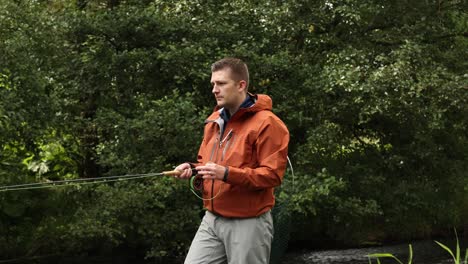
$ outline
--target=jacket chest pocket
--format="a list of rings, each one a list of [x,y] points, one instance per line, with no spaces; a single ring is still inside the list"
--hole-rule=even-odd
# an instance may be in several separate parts
[[[250,141],[248,137],[244,137],[233,134],[231,138],[222,144],[222,153],[221,157],[226,164],[237,167],[243,167],[247,166],[253,162],[255,155],[255,150],[254,143]]]
[[[208,148],[206,149],[207,151],[205,154],[205,156],[209,159],[205,162],[210,161],[217,162],[217,155],[219,147],[219,140],[217,136],[214,136],[209,140],[207,144]]]

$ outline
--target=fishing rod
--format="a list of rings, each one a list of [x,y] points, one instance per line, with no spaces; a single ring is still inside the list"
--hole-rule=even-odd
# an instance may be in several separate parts
[[[157,173],[137,174],[130,174],[115,176],[110,176],[86,178],[70,179],[66,180],[50,181],[34,183],[21,184],[2,186],[0,186],[0,193],[3,192],[23,190],[41,189],[57,187],[70,186],[84,185],[88,184],[105,183],[128,180],[145,178],[159,176],[178,176],[183,172],[178,170],[174,170],[170,171],[165,171]],[[192,169],[192,175],[189,180],[189,187],[192,193],[198,198],[202,200],[207,200],[209,201],[215,199],[221,192],[223,184],[216,195],[210,198],[203,198],[200,193],[202,192],[203,186],[203,177],[199,175],[197,170]],[[291,160],[287,156],[287,160],[292,173],[292,186],[294,190],[295,181],[294,172]]]
[[[10,185],[4,186],[0,186],[0,192],[4,192],[22,190],[40,189],[65,186],[90,184],[111,182],[127,180],[145,178],[159,176],[178,176],[183,172],[176,170],[171,171],[165,171],[158,173],[136,174],[130,174],[114,176],[83,178],[43,182],[22,184]],[[196,173],[196,171],[193,172]]]
[[[173,170],[171,171],[165,171],[158,173],[136,174],[130,174],[114,176],[95,177],[87,178],[70,179],[66,180],[50,181],[34,183],[18,184],[14,185],[0,186],[0,193],[3,192],[40,189],[59,187],[70,186],[74,186],[90,184],[105,183],[128,180],[138,179],[159,176],[178,176],[183,172],[178,170]],[[218,192],[214,197],[206,199],[196,192],[202,192],[203,186],[203,179],[201,175],[198,175],[198,171],[192,168],[192,175],[189,180],[189,187],[192,193],[200,199],[205,200],[211,200],[217,197],[221,193],[221,188]]]

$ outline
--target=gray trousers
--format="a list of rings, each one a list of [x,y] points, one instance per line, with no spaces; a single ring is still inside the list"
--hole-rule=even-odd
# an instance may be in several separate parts
[[[271,246],[274,230],[272,217],[270,211],[254,218],[238,219],[231,219],[215,215],[207,211],[194,238],[184,263],[189,264],[269,264]]]

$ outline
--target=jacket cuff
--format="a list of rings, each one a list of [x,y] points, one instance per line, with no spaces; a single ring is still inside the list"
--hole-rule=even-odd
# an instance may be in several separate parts
[[[223,181],[226,182],[228,177],[229,171],[229,167],[227,166],[225,166],[225,170],[223,178]]]

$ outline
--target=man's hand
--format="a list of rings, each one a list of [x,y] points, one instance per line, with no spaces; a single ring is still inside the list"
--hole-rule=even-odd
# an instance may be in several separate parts
[[[191,167],[189,163],[184,163],[179,165],[173,170],[179,171],[182,173],[179,175],[174,176],[174,177],[182,179],[187,179],[191,177],[192,175],[192,171]]]
[[[203,178],[204,179],[210,179],[223,180],[226,171],[226,167],[216,164],[212,162],[208,162],[203,166],[198,166],[195,168],[200,176],[201,174]]]

